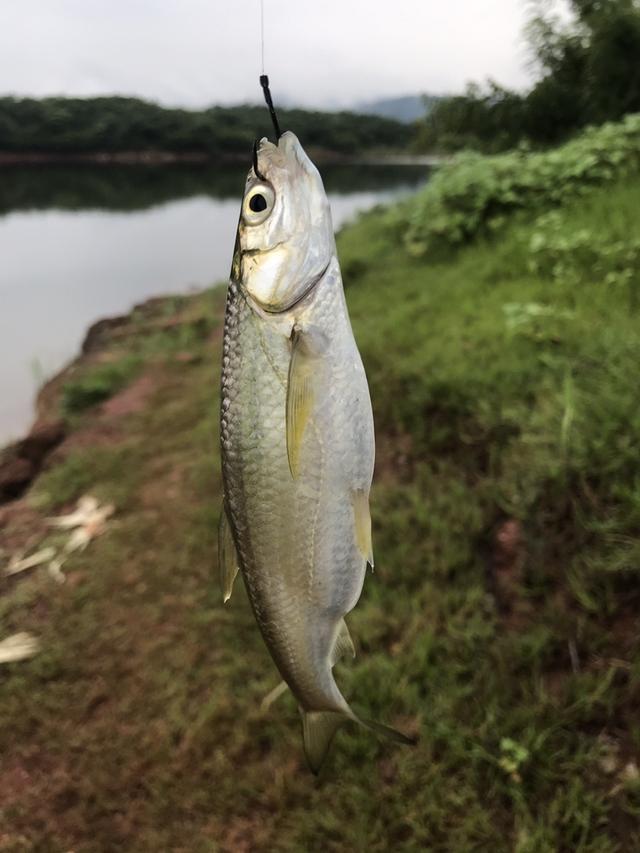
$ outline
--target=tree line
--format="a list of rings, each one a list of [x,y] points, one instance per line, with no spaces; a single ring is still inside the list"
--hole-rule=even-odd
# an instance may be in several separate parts
[[[164,107],[136,98],[114,96],[87,98],[50,97],[41,99],[9,97],[0,97],[0,151],[63,154],[87,154],[96,152],[162,151],[177,154],[199,154],[211,157],[220,156],[246,155],[256,136],[273,135],[266,108],[261,106],[213,107],[199,111]],[[303,143],[343,155],[353,155],[363,150],[379,149],[404,150],[410,142],[411,130],[395,120],[373,115],[358,115],[348,112],[325,112],[296,109],[278,110],[281,128],[294,130]]]
[[[461,95],[446,98],[436,103],[420,126],[415,145],[420,150],[474,148],[486,151],[500,151],[525,141],[544,146],[558,143],[583,127],[621,118],[627,114],[640,111],[640,0],[570,0],[571,20],[566,22],[553,12],[553,5],[539,0],[527,25],[525,33],[538,79],[527,93],[522,94],[490,82],[484,86],[473,84]]]

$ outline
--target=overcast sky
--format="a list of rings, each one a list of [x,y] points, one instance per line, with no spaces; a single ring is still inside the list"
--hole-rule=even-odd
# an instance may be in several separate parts
[[[28,95],[125,93],[179,105],[200,106],[212,103],[236,103],[261,98],[256,76],[260,73],[260,0],[0,0],[0,93]],[[424,92],[443,93],[461,90],[468,81],[490,77],[507,86],[523,88],[529,80],[522,30],[527,8],[525,0],[281,0],[265,0],[266,65],[275,99],[307,105],[336,106],[388,96]]]

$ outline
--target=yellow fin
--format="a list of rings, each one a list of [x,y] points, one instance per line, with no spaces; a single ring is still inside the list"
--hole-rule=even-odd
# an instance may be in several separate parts
[[[356,543],[359,551],[363,557],[373,569],[374,563],[372,545],[371,519],[369,505],[369,498],[368,491],[361,489],[353,490],[352,496],[352,500],[354,512]]]
[[[354,644],[345,621],[342,619],[334,645],[331,658],[332,667],[340,658],[348,656],[355,658],[356,652]]]
[[[302,330],[294,326],[291,337],[292,345],[288,379],[286,406],[286,435],[288,462],[292,476],[296,478],[299,471],[299,460],[304,431],[313,409],[315,397],[315,374],[318,368],[318,356],[326,346],[324,335],[318,330]]]
[[[236,550],[228,520],[225,506],[223,501],[220,515],[218,535],[218,558],[220,577],[224,604],[228,601],[231,596],[234,581],[239,569],[239,563]]]

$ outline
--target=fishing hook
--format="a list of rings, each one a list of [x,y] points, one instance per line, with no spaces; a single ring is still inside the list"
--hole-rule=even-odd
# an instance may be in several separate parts
[[[258,165],[258,141],[256,138],[253,145],[253,170],[258,179],[264,181],[266,180],[259,170]]]
[[[269,110],[270,115],[273,125],[277,140],[282,136],[272,98],[269,87],[269,80],[268,75],[262,74],[259,79],[263,90],[265,100]]]

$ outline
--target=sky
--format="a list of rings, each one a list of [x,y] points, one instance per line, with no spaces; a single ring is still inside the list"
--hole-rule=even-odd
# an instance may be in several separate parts
[[[260,0],[0,0],[0,94],[43,96],[52,94],[85,95],[121,93],[186,107],[259,101],[261,96],[257,78],[261,71]],[[265,64],[276,103],[333,108],[390,96],[427,92],[439,94],[461,91],[469,81],[492,80],[519,90],[531,82],[522,30],[528,9],[527,0],[279,0],[264,0]]]

